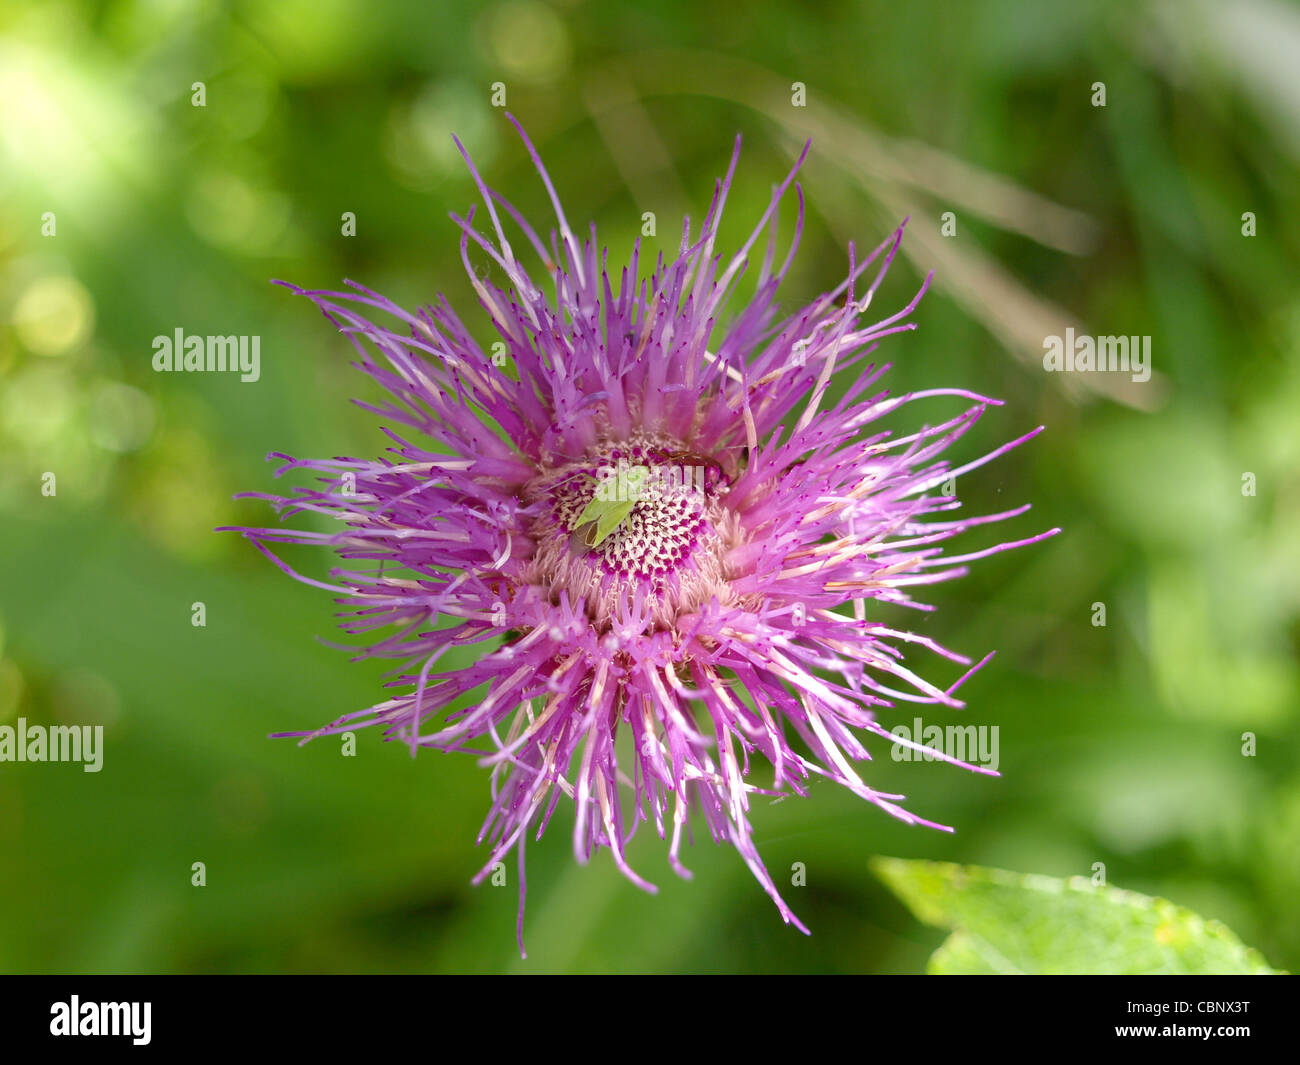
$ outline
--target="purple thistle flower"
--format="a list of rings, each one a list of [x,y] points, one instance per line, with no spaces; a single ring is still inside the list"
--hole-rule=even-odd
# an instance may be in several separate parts
[[[643,820],[669,841],[668,863],[685,878],[679,848],[695,806],[716,841],[733,844],[786,921],[808,931],[782,900],[754,845],[748,815],[751,795],[805,794],[814,774],[832,779],[901,820],[936,827],[865,783],[851,763],[869,758],[862,733],[896,742],[874,712],[902,701],[961,707],[955,691],[981,666],[927,639],[871,620],[871,599],[913,606],[910,589],[960,576],[973,559],[1042,539],[1058,530],[955,557],[938,545],[971,527],[1023,514],[1028,505],[986,517],[946,518],[960,503],[932,490],[1037,434],[1041,428],[955,469],[940,457],[995,400],[959,389],[935,389],[894,397],[874,389],[889,365],[867,362],[883,338],[903,331],[929,280],[903,309],[870,326],[860,323],[901,242],[902,227],[859,263],[850,244],[849,278],[792,316],[778,321],[774,298],[799,243],[803,201],[790,250],[776,267],[776,212],[808,150],[778,187],[751,237],[729,260],[714,251],[719,222],[737,162],[740,140],[697,236],[686,221],[677,255],[641,278],[639,241],[628,266],[612,277],[594,236],[580,247],[533,145],[512,118],[545,185],[559,222],[549,247],[509,203],[486,187],[464,150],[496,240],[457,216],[463,265],[509,356],[509,368],[483,351],[444,299],[413,314],[353,282],[348,292],[302,290],[355,345],[360,365],[392,398],[371,409],[395,426],[386,458],[285,461],[280,470],[317,470],[325,487],[267,498],[283,516],[312,511],[339,519],[340,532],[239,528],[284,571],[343,597],[343,630],[358,635],[396,627],[362,654],[404,660],[390,684],[401,693],[304,736],[303,740],[373,724],[412,748],[475,751],[492,771],[492,805],[479,837],[492,848],[475,884],[515,847],[519,862],[521,952],[526,834],[541,837],[563,795],[576,803],[572,845],[580,862],[604,845],[630,881],[654,891],[625,861],[625,844]],[[972,405],[951,420],[898,438],[877,428],[877,420],[904,405],[932,396],[960,396]],[[266,544],[328,544],[347,562],[330,585],[296,574]],[[945,688],[905,666],[898,643],[912,643],[970,668]],[[505,234],[500,211],[512,218],[552,279],[552,297],[533,283]],[[752,301],[722,325],[720,317],[765,229],[768,235]],[[448,648],[497,643],[470,666],[437,672]],[[470,264],[471,243],[488,256],[509,282],[503,289],[480,278]],[[750,783],[751,754],[771,764],[770,783]],[[841,399],[827,398],[835,374],[849,378]],[[395,320],[392,329],[369,320],[372,310]],[[615,748],[620,730],[632,740],[626,753]]]

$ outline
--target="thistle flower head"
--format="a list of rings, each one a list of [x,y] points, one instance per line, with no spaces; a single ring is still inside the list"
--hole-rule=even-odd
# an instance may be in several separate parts
[[[514,848],[519,857],[521,950],[525,836],[541,837],[562,798],[574,802],[573,847],[580,862],[604,846],[628,879],[654,891],[626,862],[625,844],[643,820],[668,842],[668,864],[685,877],[680,848],[694,810],[718,842],[732,843],[786,920],[807,931],[781,898],[754,845],[748,810],[755,795],[804,794],[815,776],[827,777],[903,821],[930,825],[866,782],[853,764],[868,759],[867,735],[897,743],[875,713],[903,701],[961,707],[956,690],[980,665],[872,617],[875,601],[913,605],[911,589],[962,575],[967,561],[1050,534],[951,557],[942,545],[973,525],[1011,518],[1028,508],[963,519],[957,499],[936,489],[1034,434],[955,467],[942,457],[996,399],[944,387],[891,398],[874,355],[882,340],[904,331],[925,287],[899,311],[870,324],[864,316],[900,245],[902,227],[861,260],[850,250],[847,280],[791,315],[779,317],[775,297],[800,239],[803,199],[789,251],[777,262],[776,214],[803,157],[779,185],[749,238],[730,256],[714,247],[740,144],[697,233],[687,220],[675,257],[660,256],[644,276],[639,242],[627,267],[611,271],[594,235],[579,244],[536,152],[519,129],[557,215],[549,243],[471,168],[489,223],[481,234],[474,211],[459,219],[461,260],[500,341],[485,351],[445,301],[412,313],[358,284],[343,292],[302,290],[355,346],[361,369],[389,394],[377,407],[393,446],[380,459],[284,460],[282,468],[316,471],[320,486],[268,498],[284,518],[313,511],[339,520],[327,534],[288,527],[239,529],[292,576],[335,592],[345,605],[341,626],[354,636],[385,632],[362,653],[397,659],[393,696],[335,721],[304,739],[373,724],[412,748],[475,751],[492,771],[491,807],[480,835],[491,848],[478,880]],[[964,398],[965,412],[900,437],[878,427],[882,416],[936,395]],[[274,554],[275,543],[328,544],[343,561],[329,584],[298,575]],[[904,663],[903,643],[970,667],[946,687],[930,683]],[[754,297],[742,308],[727,304],[755,260]],[[470,664],[438,669],[449,649],[479,648]],[[527,269],[507,233],[508,222],[539,262]],[[471,261],[485,255],[504,283],[486,280]]]

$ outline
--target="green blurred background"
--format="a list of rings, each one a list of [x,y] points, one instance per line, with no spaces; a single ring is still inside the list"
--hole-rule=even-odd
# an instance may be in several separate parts
[[[6,3],[0,27],[0,722],[104,724],[105,768],[0,763],[0,969],[23,971],[920,971],[944,933],[921,926],[866,870],[871,854],[942,858],[1060,876],[1087,875],[1102,861],[1110,884],[1165,896],[1226,923],[1280,968],[1300,968],[1300,741],[1296,738],[1300,594],[1300,181],[1300,8],[1284,3],[774,3],[742,16],[724,1],[449,3],[159,1]],[[459,133],[488,180],[546,227],[545,194],[490,93],[495,81],[540,147],[575,225],[595,219],[617,262],[654,210],[660,250],[676,249],[682,212],[700,219],[737,131],[746,139],[721,248],[748,231],[803,138],[813,136],[805,242],[782,299],[791,308],[842,278],[849,239],[869,248],[910,213],[905,252],[876,306],[899,307],[928,268],[937,272],[914,333],[888,341],[891,389],[962,386],[1006,399],[961,445],[964,459],[1045,422],[1048,432],[959,485],[974,512],[1033,500],[1007,537],[1063,525],[1056,540],[978,563],[971,578],[931,590],[938,613],[904,620],[967,654],[1000,653],[968,688],[964,723],[999,725],[1002,779],[892,761],[881,743],[866,778],[957,833],[908,828],[824,783],[806,800],[754,805],[755,837],[779,884],[803,861],[808,883],[786,893],[814,935],[786,928],[734,853],[700,838],[685,854],[696,880],[676,880],[652,831],[637,836],[629,857],[662,891],[648,897],[620,878],[605,853],[585,868],[572,862],[566,811],[529,851],[528,961],[514,948],[515,885],[471,888],[488,779],[470,756],[410,755],[365,730],[351,759],[331,739],[301,748],[267,733],[314,726],[375,701],[382,671],[314,640],[335,637],[330,596],[288,580],[221,524],[268,522],[269,511],[233,493],[274,488],[266,453],[375,455],[384,444],[376,420],[348,402],[377,395],[349,365],[352,350],[310,306],[267,280],[333,287],[349,276],[412,306],[445,291],[483,341],[490,335],[461,270],[452,222],[476,197],[449,135]],[[1095,334],[1151,334],[1156,379],[1045,374],[1042,338],[1071,324]],[[262,380],[151,372],[151,338],[174,331],[262,336]],[[956,412],[935,400],[895,426]],[[289,556],[319,577],[327,556]],[[40,495],[43,472],[57,472],[57,497]],[[207,864],[207,887],[190,886],[193,862]],[[794,81],[806,84],[808,107],[790,105]]]

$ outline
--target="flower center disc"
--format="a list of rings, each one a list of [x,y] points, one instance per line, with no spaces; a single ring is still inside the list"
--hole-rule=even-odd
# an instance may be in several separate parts
[[[592,621],[607,621],[618,602],[630,602],[639,590],[659,623],[668,625],[677,614],[694,609],[714,595],[729,602],[721,558],[736,541],[738,529],[734,516],[720,504],[730,484],[718,462],[663,441],[640,440],[607,445],[585,459],[548,470],[530,485],[528,495],[543,505],[531,531],[537,547],[531,579],[569,593],[571,601],[585,599]],[[594,514],[599,510],[613,526],[598,539]]]

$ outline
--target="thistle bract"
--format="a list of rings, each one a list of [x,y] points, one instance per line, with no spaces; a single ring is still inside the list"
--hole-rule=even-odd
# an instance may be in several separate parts
[[[507,357],[486,352],[445,301],[411,313],[358,284],[342,292],[293,289],[312,300],[355,346],[361,368],[389,395],[374,407],[392,444],[380,459],[283,460],[282,470],[315,470],[319,486],[269,498],[284,518],[309,512],[337,518],[338,530],[239,529],[290,574],[342,597],[344,630],[373,639],[363,654],[398,659],[391,696],[307,735],[305,739],[373,724],[409,747],[477,752],[491,772],[491,806],[480,837],[491,848],[478,880],[515,848],[519,863],[522,950],[524,838],[543,834],[561,800],[574,803],[573,847],[580,862],[603,846],[634,884],[655,891],[625,860],[625,843],[643,821],[668,842],[667,863],[685,877],[680,848],[694,813],[717,841],[732,844],[788,922],[806,930],[780,896],[754,845],[748,811],[755,795],[804,794],[815,776],[827,777],[901,820],[930,826],[859,775],[869,735],[897,743],[876,713],[901,701],[961,708],[956,689],[982,665],[872,617],[876,601],[913,605],[912,589],[962,575],[968,561],[1054,532],[963,555],[944,555],[943,543],[972,526],[1020,515],[1027,507],[976,517],[958,517],[959,500],[937,488],[1035,434],[954,467],[941,457],[996,400],[946,387],[892,397],[879,384],[888,366],[873,360],[879,343],[903,331],[926,286],[898,311],[870,324],[864,316],[902,240],[902,227],[861,260],[850,247],[847,280],[791,315],[778,316],[775,299],[803,229],[802,192],[791,247],[777,262],[776,214],[803,157],[779,185],[749,238],[730,256],[714,248],[740,145],[697,233],[687,220],[675,257],[660,256],[643,277],[640,243],[624,268],[611,270],[594,234],[579,244],[533,146],[519,130],[556,211],[549,243],[470,166],[490,225],[459,217],[461,261]],[[963,398],[963,413],[898,437],[879,427],[880,418],[902,407],[940,396]],[[331,546],[343,561],[328,583],[298,575],[273,553],[277,542]],[[951,660],[952,681],[940,687],[906,665],[902,645]],[[482,649],[466,666],[438,668],[450,649]],[[743,307],[726,307],[747,272],[755,294]],[[489,283],[471,260],[486,255],[504,285]],[[527,269],[506,229],[537,258]]]

